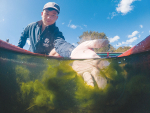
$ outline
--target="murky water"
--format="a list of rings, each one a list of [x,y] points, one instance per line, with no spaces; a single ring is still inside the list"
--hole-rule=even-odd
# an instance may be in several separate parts
[[[150,52],[147,52],[126,57],[118,58],[82,60],[79,60],[53,59],[48,57],[44,57],[28,55],[12,52],[4,49],[0,49],[0,113],[149,113],[150,111],[150,57]],[[90,75],[88,79],[87,75]]]

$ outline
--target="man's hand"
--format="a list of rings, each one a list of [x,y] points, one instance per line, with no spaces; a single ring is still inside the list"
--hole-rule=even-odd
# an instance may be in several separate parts
[[[106,77],[105,77],[100,74],[100,70],[106,68],[108,66],[109,66],[110,63],[106,60],[97,59],[97,60],[90,59],[88,60],[82,60],[84,61],[78,60],[74,61],[72,67],[78,74],[78,75],[82,76],[87,85],[91,85],[90,86],[94,87],[95,83],[93,82],[95,81],[97,85],[100,89],[104,89],[107,84],[107,80]]]
[[[54,50],[53,48],[49,54],[49,56],[53,56],[62,57],[55,51],[55,47]]]
[[[97,39],[99,40],[95,40],[87,41],[82,43],[73,50],[71,54],[71,58],[74,59],[86,59],[91,58],[88,60],[78,61],[74,61],[72,67],[79,75],[83,77],[84,81],[89,85],[94,87],[95,83],[93,82],[95,81],[97,85],[100,89],[104,89],[107,84],[107,79],[104,77],[100,75],[100,70],[106,67],[110,64],[108,61],[104,60],[99,60],[101,59],[96,60],[92,60],[92,58],[101,58],[91,49],[96,48],[100,48],[106,46],[109,42],[108,40],[104,39]]]
[[[110,42],[108,40],[104,39],[96,39],[98,40],[94,40],[86,41],[77,46],[72,52],[70,57],[73,59],[80,59],[95,58],[101,58],[91,49],[96,48],[100,48],[105,46]]]

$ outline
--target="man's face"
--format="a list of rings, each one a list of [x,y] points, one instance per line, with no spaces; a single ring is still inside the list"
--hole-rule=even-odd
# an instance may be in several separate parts
[[[50,11],[46,9],[41,13],[42,17],[42,20],[44,25],[46,26],[54,24],[55,22],[58,18],[58,16],[56,15],[58,15],[57,11],[53,10]]]

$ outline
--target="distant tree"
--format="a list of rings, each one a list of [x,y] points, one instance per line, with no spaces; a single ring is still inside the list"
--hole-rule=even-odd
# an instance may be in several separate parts
[[[123,47],[119,47],[115,52],[124,52],[130,49],[132,47],[126,46],[121,46]]]
[[[115,52],[117,50],[111,45],[110,44],[110,48],[108,52]]]
[[[102,32],[102,33],[97,32],[93,31],[88,32],[87,30],[86,32],[82,32],[84,33],[80,36],[79,37],[80,41],[77,43],[79,44],[83,42],[88,40],[101,39],[107,39],[108,41],[107,35],[106,37],[105,33]],[[97,52],[106,52],[111,51],[111,52],[115,51],[115,48],[111,45],[109,44],[104,47],[100,48],[95,48],[94,51]]]
[[[80,36],[79,37],[80,41],[77,43],[79,44],[83,42],[88,40],[101,39],[108,39],[106,35],[104,34],[106,33],[101,32],[103,33],[99,33],[94,31],[95,32],[92,31],[88,32],[87,30],[86,32],[82,32],[84,33]]]

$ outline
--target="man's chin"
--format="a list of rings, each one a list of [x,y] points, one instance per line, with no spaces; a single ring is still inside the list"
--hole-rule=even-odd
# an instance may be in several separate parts
[[[54,24],[49,22],[45,24],[47,25],[45,26],[48,26]]]

